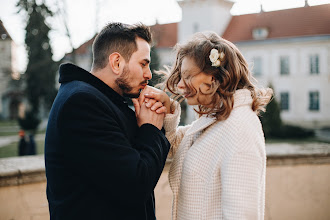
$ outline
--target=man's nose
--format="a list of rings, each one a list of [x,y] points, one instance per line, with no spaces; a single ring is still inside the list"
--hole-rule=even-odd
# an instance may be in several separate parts
[[[144,79],[145,77],[148,81],[149,80],[152,78],[152,74],[150,68],[148,68],[144,73]]]

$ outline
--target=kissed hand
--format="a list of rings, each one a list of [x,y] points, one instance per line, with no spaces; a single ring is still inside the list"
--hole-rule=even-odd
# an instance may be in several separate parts
[[[167,94],[163,91],[156,88],[150,86],[146,86],[144,90],[141,93],[139,98],[139,102],[140,106],[143,102],[146,103],[146,108],[151,108],[151,110],[156,110],[157,113],[161,112],[156,109],[160,109],[160,107],[161,105],[166,107],[167,111],[167,113],[170,113],[170,108],[171,102],[170,104],[170,99]]]

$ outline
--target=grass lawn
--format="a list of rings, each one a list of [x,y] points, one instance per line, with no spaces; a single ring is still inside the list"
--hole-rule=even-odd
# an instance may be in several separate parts
[[[13,157],[19,156],[18,155],[18,142],[14,142],[6,146],[0,147],[0,158]],[[37,141],[36,139],[36,150],[37,154],[43,154],[44,152],[44,140],[41,140]]]
[[[5,136],[18,135],[19,127],[17,121],[0,121],[0,136]]]
[[[11,136],[18,135],[20,128],[17,121],[1,121],[0,119],[0,136]],[[37,134],[45,133],[45,129],[38,129],[36,133]]]
[[[18,135],[18,131],[1,131],[0,134],[0,136],[11,136]]]
[[[15,120],[6,121],[8,120],[0,120],[0,127],[5,126],[18,126],[18,122]]]
[[[0,136],[12,136],[16,135],[18,136],[19,129],[18,128],[16,132],[16,130],[14,131],[0,131]],[[47,131],[44,129],[43,130],[39,130],[34,134],[43,134]]]

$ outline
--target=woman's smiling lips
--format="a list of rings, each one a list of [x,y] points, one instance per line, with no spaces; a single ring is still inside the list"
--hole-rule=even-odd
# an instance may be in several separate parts
[[[184,95],[184,98],[186,98],[190,97],[190,92],[185,91],[182,89],[178,89],[179,95],[180,93],[183,97]]]
[[[185,97],[183,98],[188,98],[192,96],[190,92],[184,92],[180,94],[183,94],[181,95]]]
[[[187,98],[192,97],[191,93],[185,93],[183,94],[185,98]]]

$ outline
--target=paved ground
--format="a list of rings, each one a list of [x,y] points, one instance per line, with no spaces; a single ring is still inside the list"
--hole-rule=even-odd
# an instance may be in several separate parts
[[[19,140],[19,138],[16,134],[15,136],[8,136],[0,137],[0,147],[6,146],[7,145],[13,142],[15,142]]]
[[[168,172],[170,167],[170,163],[166,163],[166,164],[159,180],[155,189],[156,209],[156,214],[157,220],[167,220],[171,219],[172,199],[172,192],[169,185],[168,180]]]

